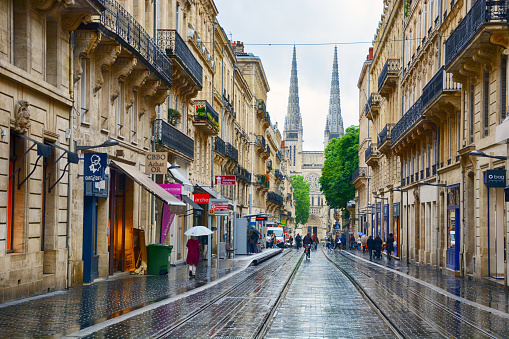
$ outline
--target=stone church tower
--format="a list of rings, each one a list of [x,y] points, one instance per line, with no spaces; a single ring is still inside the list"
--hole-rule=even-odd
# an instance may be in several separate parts
[[[324,135],[324,150],[328,144],[331,139],[336,138],[343,136],[344,132],[343,121],[341,114],[340,99],[339,76],[337,53],[337,47],[335,47],[334,52],[334,57],[332,75],[330,95],[329,108]]]
[[[290,161],[290,167],[289,165],[290,172],[300,172],[301,163],[299,154],[302,152],[303,134],[302,119],[300,112],[297,69],[296,49],[294,45],[289,93],[288,102],[287,114],[285,118],[284,133],[285,147],[287,147]]]

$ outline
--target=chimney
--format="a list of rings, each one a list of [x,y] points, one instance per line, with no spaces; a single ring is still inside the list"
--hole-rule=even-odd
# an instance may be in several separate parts
[[[370,47],[369,50],[369,54],[367,56],[367,60],[372,60],[373,58],[373,47]]]
[[[234,41],[232,45],[232,47],[235,53],[244,53],[244,47],[243,42],[239,41]]]

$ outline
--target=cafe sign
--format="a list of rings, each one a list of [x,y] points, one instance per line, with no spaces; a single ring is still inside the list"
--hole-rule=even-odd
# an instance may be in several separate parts
[[[495,170],[487,170],[486,173],[485,178],[485,182],[488,188],[504,188],[506,185],[506,170],[504,169],[499,169]]]

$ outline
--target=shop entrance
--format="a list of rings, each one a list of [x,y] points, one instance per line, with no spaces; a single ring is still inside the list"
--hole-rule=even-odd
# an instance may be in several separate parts
[[[393,226],[395,242],[394,247],[394,252],[393,252],[396,257],[399,257],[400,241],[400,203],[394,203],[393,206]]]
[[[459,270],[459,260],[460,238],[460,205],[459,207],[460,191],[459,184],[447,187],[447,251],[446,266],[447,268],[455,271]]]

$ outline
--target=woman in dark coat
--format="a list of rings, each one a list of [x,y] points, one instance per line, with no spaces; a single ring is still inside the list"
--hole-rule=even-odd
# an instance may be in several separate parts
[[[196,237],[192,236],[187,242],[186,246],[187,246],[188,250],[186,263],[189,265],[189,275],[190,277],[195,276],[196,272],[196,270],[199,260],[199,254],[200,244]]]
[[[379,235],[376,235],[374,241],[375,258],[376,257],[381,258],[381,254],[382,246],[383,243],[382,240]]]
[[[390,233],[387,239],[387,242],[386,247],[388,260],[391,260],[391,255],[394,250],[394,237],[392,233]]]

